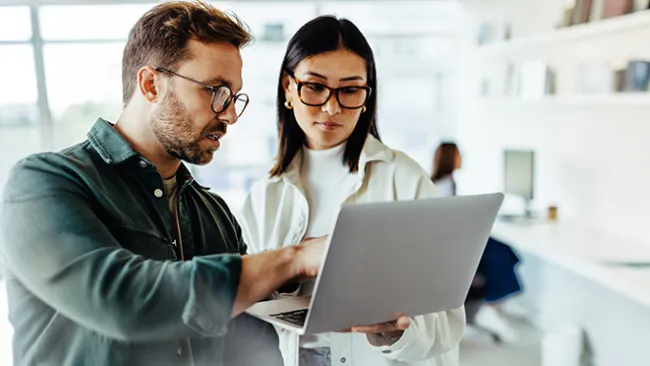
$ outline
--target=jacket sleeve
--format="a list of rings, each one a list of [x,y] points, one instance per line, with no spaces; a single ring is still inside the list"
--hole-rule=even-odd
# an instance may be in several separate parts
[[[412,362],[437,358],[449,361],[443,364],[448,365],[457,364],[457,349],[465,329],[465,314],[464,307],[455,309],[413,317],[410,326],[396,343],[390,346],[375,347],[385,358],[405,362]],[[397,176],[395,184],[403,186],[397,191],[408,192],[408,197],[402,197],[398,199],[422,199],[435,197],[435,186],[423,170],[418,166],[416,171],[410,168],[408,174],[401,174],[403,181]]]
[[[208,255],[184,262],[150,260],[124,249],[98,216],[84,186],[64,168],[39,157],[32,157],[20,163],[13,169],[4,191],[1,225],[0,252],[8,270],[27,290],[64,316],[86,328],[112,339],[130,342],[147,342],[223,335],[230,319],[241,273],[241,258],[237,255]]]

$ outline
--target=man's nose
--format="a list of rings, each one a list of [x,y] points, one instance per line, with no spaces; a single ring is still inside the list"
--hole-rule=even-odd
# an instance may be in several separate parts
[[[223,122],[229,125],[235,124],[238,120],[238,117],[236,112],[235,103],[231,103],[224,111],[219,114],[219,119]]]

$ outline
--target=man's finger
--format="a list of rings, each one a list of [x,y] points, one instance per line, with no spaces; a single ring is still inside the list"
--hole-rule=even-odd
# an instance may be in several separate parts
[[[410,325],[410,318],[406,316],[401,316],[397,319],[396,324],[398,330],[406,330]]]
[[[396,331],[396,329],[395,325],[385,323],[383,324],[364,326],[356,326],[351,328],[352,332],[359,333],[380,333],[387,332]]]
[[[372,325],[362,326],[358,326],[352,327],[352,332],[365,333],[379,333],[401,331],[407,329],[410,323],[408,317],[404,317],[394,321]]]

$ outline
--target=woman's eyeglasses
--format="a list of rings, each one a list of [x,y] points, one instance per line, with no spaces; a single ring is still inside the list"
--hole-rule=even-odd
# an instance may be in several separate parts
[[[248,95],[244,93],[234,94],[230,88],[227,85],[211,86],[163,68],[155,67],[156,71],[173,75],[197,84],[211,91],[212,92],[211,105],[212,110],[216,115],[225,111],[233,102],[234,104],[237,117],[241,116],[249,103],[249,99]]]
[[[310,82],[304,82],[291,75],[297,86],[298,96],[303,104],[316,107],[325,105],[334,94],[341,107],[348,109],[357,109],[363,107],[371,94],[372,88],[366,85],[362,86],[346,86],[338,88],[332,88],[320,83]]]

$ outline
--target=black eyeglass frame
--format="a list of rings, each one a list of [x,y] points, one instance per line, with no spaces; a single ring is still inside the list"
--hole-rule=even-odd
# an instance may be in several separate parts
[[[319,107],[324,105],[331,99],[332,95],[336,95],[336,99],[339,104],[342,108],[349,109],[358,109],[363,107],[366,103],[371,95],[372,89],[369,85],[355,86],[346,86],[338,88],[333,88],[326,85],[322,83],[312,82],[306,82],[299,80],[296,76],[291,73],[287,71],[287,73],[293,80],[296,84],[299,99],[303,104],[314,107]],[[329,90],[329,94],[323,103],[315,104],[306,103],[302,97],[302,87],[306,85],[316,85],[325,88]],[[362,89],[366,90],[366,96],[363,102],[358,106],[350,107],[346,106],[341,102],[339,93],[340,91],[349,88],[353,88]]]
[[[182,75],[172,71],[165,68],[157,67],[153,67],[156,71],[169,74],[186,80],[194,83],[198,85],[211,91],[212,93],[210,106],[213,113],[217,114],[221,113],[227,109],[234,102],[240,97],[245,97],[245,103],[241,111],[237,116],[238,118],[243,114],[247,107],[250,102],[250,98],[246,93],[242,93],[234,94],[228,86],[224,84],[222,85],[212,86]],[[215,111],[215,100],[218,93],[220,89],[223,90],[224,88],[229,92],[229,96],[224,102],[221,109]]]

